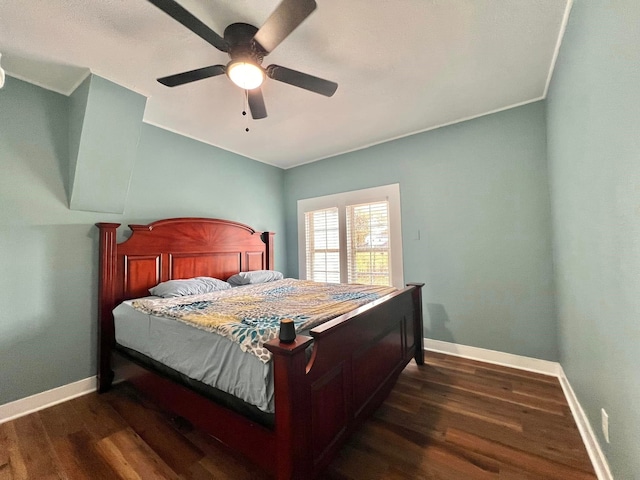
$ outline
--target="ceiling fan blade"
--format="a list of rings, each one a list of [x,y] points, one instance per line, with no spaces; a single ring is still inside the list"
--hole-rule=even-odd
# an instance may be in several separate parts
[[[261,89],[259,87],[252,90],[247,90],[248,98],[248,102],[252,117],[254,120],[265,118],[267,117],[266,109]]]
[[[224,52],[228,52],[228,45],[226,41],[201,21],[174,0],[147,0],[151,3],[163,11],[177,21],[218,49]]]
[[[276,8],[255,35],[253,40],[267,53],[271,52],[313,12],[317,6],[315,0],[283,0]]]
[[[338,87],[337,83],[284,67],[272,64],[266,68],[266,72],[267,76],[275,80],[299,87],[325,96],[330,97],[334,94]]]
[[[225,65],[214,65],[212,66],[206,67],[185,72],[164,77],[156,79],[158,82],[169,87],[173,87],[223,74],[227,71]]]

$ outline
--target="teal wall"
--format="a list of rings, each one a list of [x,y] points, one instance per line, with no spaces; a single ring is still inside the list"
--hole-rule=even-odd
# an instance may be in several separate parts
[[[147,125],[143,125],[124,215],[73,211],[69,209],[67,195],[69,159],[69,117],[72,113],[71,99],[9,77],[0,95],[0,264],[2,271],[0,280],[0,405],[21,398],[92,376],[96,374],[97,238],[95,222],[143,223],[172,216],[201,216],[226,218],[248,224],[258,229],[284,233],[283,171]],[[276,268],[285,270],[284,235],[276,235]]]
[[[134,168],[126,210],[127,215],[137,218],[152,219],[187,215],[224,218],[241,222],[260,230],[276,231],[276,266],[281,269],[286,268],[283,204],[283,170],[231,153],[143,123],[140,145],[138,149],[138,158]]]
[[[78,154],[69,160],[75,165],[70,171],[69,205],[72,210],[77,210],[120,214],[124,213],[133,167],[135,165],[143,117],[147,99],[142,95],[98,76],[91,74],[77,90],[79,95],[73,95],[70,103],[70,150]],[[84,107],[81,119],[77,111],[79,107]],[[79,127],[71,122],[81,122]]]
[[[547,102],[549,167],[552,198],[560,350],[562,366],[599,439],[616,479],[640,478],[640,323],[640,3],[636,0],[575,0],[558,59]],[[607,444],[601,433],[600,408],[605,408],[609,415],[611,444]]]
[[[555,361],[558,357],[552,262],[550,206],[547,179],[545,110],[543,101],[416,135],[285,171],[285,200],[289,273],[297,276],[297,199],[399,182],[402,207],[404,281],[425,282],[424,292],[426,336],[434,339]]]

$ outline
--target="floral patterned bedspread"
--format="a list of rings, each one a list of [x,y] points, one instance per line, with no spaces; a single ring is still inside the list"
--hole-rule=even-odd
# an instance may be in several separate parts
[[[278,336],[280,320],[288,318],[293,320],[297,331],[310,328],[395,291],[393,287],[366,285],[329,284],[293,279],[284,279],[277,281],[240,287],[204,294],[170,298],[154,299],[141,299],[131,302],[134,308],[147,314],[171,318],[223,336],[239,344],[242,351],[253,353],[266,364],[271,358],[271,354],[262,344]]]

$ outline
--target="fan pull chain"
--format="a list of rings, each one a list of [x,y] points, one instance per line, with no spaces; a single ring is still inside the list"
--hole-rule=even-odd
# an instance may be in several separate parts
[[[244,90],[244,108],[242,112],[242,114],[245,118],[247,127],[246,125],[245,131],[249,133],[248,120],[247,114],[248,106],[248,90]]]

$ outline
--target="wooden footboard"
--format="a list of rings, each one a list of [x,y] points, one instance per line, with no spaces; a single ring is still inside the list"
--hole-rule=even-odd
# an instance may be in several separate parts
[[[277,444],[277,479],[313,478],[330,462],[349,435],[384,401],[400,373],[413,357],[419,365],[423,363],[423,345],[421,299],[421,284],[413,284],[404,289],[312,329],[310,337],[298,336],[294,343],[286,344],[273,340],[265,345],[274,355],[275,408],[276,412],[275,432]],[[310,361],[306,361],[305,349],[313,342],[313,351]]]

